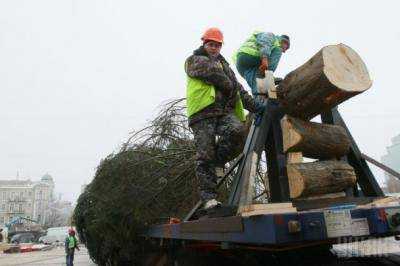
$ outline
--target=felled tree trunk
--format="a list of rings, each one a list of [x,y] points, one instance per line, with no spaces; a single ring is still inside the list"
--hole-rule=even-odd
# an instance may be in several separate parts
[[[332,160],[328,161],[322,161],[306,163],[287,164],[287,172],[289,181],[290,197],[294,199],[296,198],[319,195],[344,191],[346,188],[354,186],[356,182],[356,176],[353,168],[348,163],[341,161]]]
[[[283,138],[284,152],[301,152],[306,157],[320,159],[324,159],[339,158],[344,155],[349,151],[350,141],[345,131],[342,127],[335,125],[324,124],[312,122],[308,122],[289,116],[285,116],[281,122],[283,134]]]
[[[288,74],[281,83],[278,88],[278,97],[283,106],[287,109],[287,113],[293,116],[305,119],[309,119],[319,114],[325,110],[328,110],[342,102],[370,88],[372,84],[368,71],[364,63],[358,54],[351,48],[343,44],[330,45],[323,48],[306,63]]]

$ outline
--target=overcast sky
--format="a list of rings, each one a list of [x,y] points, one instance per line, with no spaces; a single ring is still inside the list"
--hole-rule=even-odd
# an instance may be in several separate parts
[[[20,178],[38,179],[48,171],[54,178],[57,190],[68,200],[76,200],[82,184],[89,183],[100,160],[117,149],[133,129],[139,129],[154,115],[159,104],[168,99],[185,96],[185,75],[183,69],[184,60],[200,43],[200,36],[207,27],[218,26],[224,31],[225,43],[222,52],[229,60],[233,52],[254,29],[289,34],[292,40],[292,48],[284,55],[276,72],[281,77],[305,62],[323,46],[342,42],[356,50],[365,61],[374,82],[371,89],[341,105],[340,110],[361,150],[378,160],[384,155],[392,137],[400,133],[400,88],[398,84],[400,65],[400,1],[264,1],[205,1],[41,0],[1,0],[0,8],[0,179],[13,179],[19,171]],[[375,173],[382,182],[383,173],[375,169]]]

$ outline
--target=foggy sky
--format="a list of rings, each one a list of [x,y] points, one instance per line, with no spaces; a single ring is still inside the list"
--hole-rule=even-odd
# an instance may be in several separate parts
[[[232,54],[254,29],[288,34],[292,40],[291,49],[284,55],[276,72],[281,77],[305,62],[321,48],[327,44],[345,43],[357,51],[366,63],[374,83],[370,90],[342,104],[339,108],[356,141],[363,152],[379,160],[384,155],[392,137],[400,133],[400,88],[398,84],[400,56],[399,1],[198,1],[46,0],[1,0],[0,8],[0,179],[15,178],[18,171],[20,177],[37,180],[48,171],[54,177],[57,191],[66,199],[75,200],[79,194],[81,185],[90,181],[101,158],[117,150],[132,130],[141,128],[155,113],[159,104],[169,99],[185,96],[185,75],[183,69],[184,60],[200,43],[200,36],[207,27],[216,26],[223,30],[226,39],[221,53],[230,60]],[[381,171],[373,169],[381,183],[383,175]]]

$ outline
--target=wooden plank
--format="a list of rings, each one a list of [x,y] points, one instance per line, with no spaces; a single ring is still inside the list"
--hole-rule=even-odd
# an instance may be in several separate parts
[[[395,197],[390,197],[390,196],[388,197],[378,198],[367,204],[362,205],[361,207],[367,207],[365,208],[375,207],[392,206],[396,206],[400,204],[400,199],[399,199]]]
[[[238,232],[242,232],[243,230],[242,218],[239,216],[231,216],[233,217],[216,218],[212,218],[200,220],[185,222],[181,223],[180,228],[181,233],[221,233]]]
[[[344,192],[339,192],[337,193],[330,193],[322,195],[306,197],[300,199],[304,200],[309,200],[324,199],[341,198],[346,197],[346,193]]]
[[[255,216],[259,215],[274,214],[289,213],[296,212],[297,210],[293,205],[292,203],[271,203],[267,204],[254,204],[241,207],[239,211],[240,215],[243,217]]]
[[[242,217],[246,217],[262,215],[275,214],[292,213],[297,212],[297,209],[295,208],[286,208],[284,209],[280,209],[262,210],[257,210],[248,212],[244,212],[240,214]]]
[[[259,204],[255,204],[247,205],[240,207],[238,211],[239,213],[255,211],[264,210],[273,210],[280,209],[293,208],[293,204],[291,202],[289,203],[277,203]]]
[[[316,209],[321,209],[339,205],[345,205],[349,204],[362,205],[367,204],[373,201],[375,199],[372,197],[345,197],[341,198],[337,198],[317,199],[311,200],[297,199],[293,200],[293,204],[297,209],[298,211],[302,211]]]

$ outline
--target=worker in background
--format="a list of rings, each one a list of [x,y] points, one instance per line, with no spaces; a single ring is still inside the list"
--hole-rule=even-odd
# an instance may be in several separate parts
[[[286,35],[274,35],[274,33],[255,31],[242,45],[234,56],[234,61],[236,64],[237,69],[241,76],[246,80],[252,91],[252,95],[258,95],[259,91],[257,87],[257,78],[261,79],[265,77],[265,72],[270,71],[274,72],[276,69],[280,60],[282,53],[285,53],[290,47],[290,38]]]
[[[253,99],[243,88],[236,78],[234,73],[225,59],[220,53],[223,42],[223,33],[217,28],[210,28],[202,35],[202,45],[185,61],[185,69],[187,76],[187,109],[189,120],[189,125],[193,131],[196,150],[196,173],[200,183],[200,196],[204,203],[203,209],[208,209],[221,205],[216,199],[217,195],[216,186],[218,179],[215,170],[236,157],[242,151],[245,137],[245,128],[244,124],[245,118],[244,107],[251,112],[258,112]],[[218,141],[215,139],[219,136]]]
[[[77,239],[75,235],[75,230],[71,228],[68,231],[68,235],[65,241],[66,262],[66,265],[69,266],[73,266],[74,256],[75,249],[77,249],[79,252],[79,248]]]

